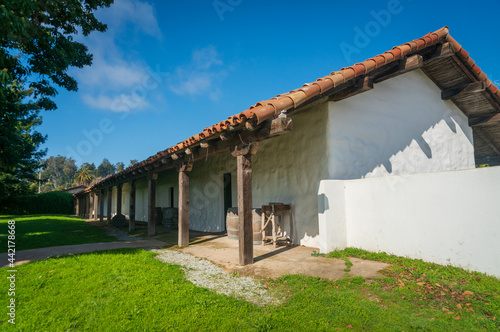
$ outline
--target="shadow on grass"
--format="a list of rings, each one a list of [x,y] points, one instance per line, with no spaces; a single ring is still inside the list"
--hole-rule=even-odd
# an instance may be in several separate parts
[[[0,216],[0,252],[7,252],[8,230],[8,220],[15,220],[15,237],[14,241],[16,251],[55,246],[90,243],[118,241],[117,239],[107,234],[102,230],[87,224],[84,220],[74,217],[66,215],[24,215],[20,216]]]

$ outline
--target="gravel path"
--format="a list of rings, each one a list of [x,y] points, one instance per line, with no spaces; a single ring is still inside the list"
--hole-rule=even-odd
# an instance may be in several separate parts
[[[224,272],[222,268],[206,260],[195,257],[191,255],[176,251],[165,249],[151,249],[159,255],[155,257],[163,262],[182,266],[186,279],[190,281],[197,286],[209,289],[217,293],[235,297],[259,305],[279,304],[280,300],[270,292],[260,283],[249,277],[238,277],[230,275]]]

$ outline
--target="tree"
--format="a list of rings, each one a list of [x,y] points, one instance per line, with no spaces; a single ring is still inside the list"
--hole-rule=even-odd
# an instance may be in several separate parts
[[[137,159],[134,159],[130,160],[130,165],[128,166],[132,166],[136,164],[137,162],[138,164],[138,160]]]
[[[42,179],[46,181],[46,184],[42,187],[42,192],[46,192],[56,190],[61,190],[66,189],[72,186],[77,168],[73,159],[68,157],[58,155],[57,157],[52,156],[43,161],[44,167],[41,174]]]
[[[78,175],[75,180],[78,184],[83,185],[89,185],[92,181],[94,178],[94,176],[90,173],[88,169],[84,168],[85,169],[82,169]]]
[[[125,168],[125,166],[123,162],[119,162],[115,165],[116,169],[117,174],[118,173],[124,170]]]
[[[100,177],[106,177],[115,173],[116,169],[116,167],[112,164],[110,162],[107,158],[104,158],[101,164],[98,166],[97,171],[97,176]]]
[[[113,0],[3,0],[0,6],[0,121],[0,205],[5,205],[15,196],[27,191],[29,181],[35,179],[35,170],[40,167],[40,160],[47,152],[39,149],[46,137],[35,130],[42,120],[40,110],[53,110],[57,107],[52,99],[57,93],[56,86],[71,91],[77,91],[77,81],[66,73],[71,66],[81,68],[91,64],[92,56],[85,45],[74,40],[74,35],[80,33],[86,36],[95,31],[105,32],[107,26],[96,19],[94,13],[98,8],[109,7]]]
[[[97,170],[94,164],[95,163],[92,163],[84,162],[78,170],[76,171],[73,184],[76,185],[82,185],[80,184],[88,185],[95,179],[97,178]]]

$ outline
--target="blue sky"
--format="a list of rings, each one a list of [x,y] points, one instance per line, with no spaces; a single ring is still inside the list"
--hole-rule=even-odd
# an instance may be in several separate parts
[[[79,81],[79,91],[70,93],[60,89],[56,101],[59,110],[43,113],[44,122],[38,130],[49,136],[43,147],[48,149],[48,156],[61,154],[75,159],[77,163],[92,162],[98,166],[104,157],[113,163],[124,162],[127,166],[131,159],[142,160],[201,131],[206,127],[244,110],[257,102],[294,89],[343,67],[359,62],[447,25],[452,35],[470,54],[477,64],[496,85],[500,86],[500,40],[498,36],[500,4],[497,0],[476,2],[395,0],[371,2],[299,1],[202,0],[167,1],[115,0],[115,4],[98,12],[98,17],[109,26],[106,33],[94,33],[87,38],[79,37],[94,55],[94,66],[69,71]],[[359,39],[359,31],[369,32],[366,39]]]

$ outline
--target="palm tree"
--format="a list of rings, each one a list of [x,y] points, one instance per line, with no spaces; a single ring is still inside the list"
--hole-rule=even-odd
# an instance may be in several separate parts
[[[76,179],[77,183],[80,184],[87,185],[91,183],[93,179],[93,175],[91,174],[90,173],[88,169],[85,168],[81,170]]]

